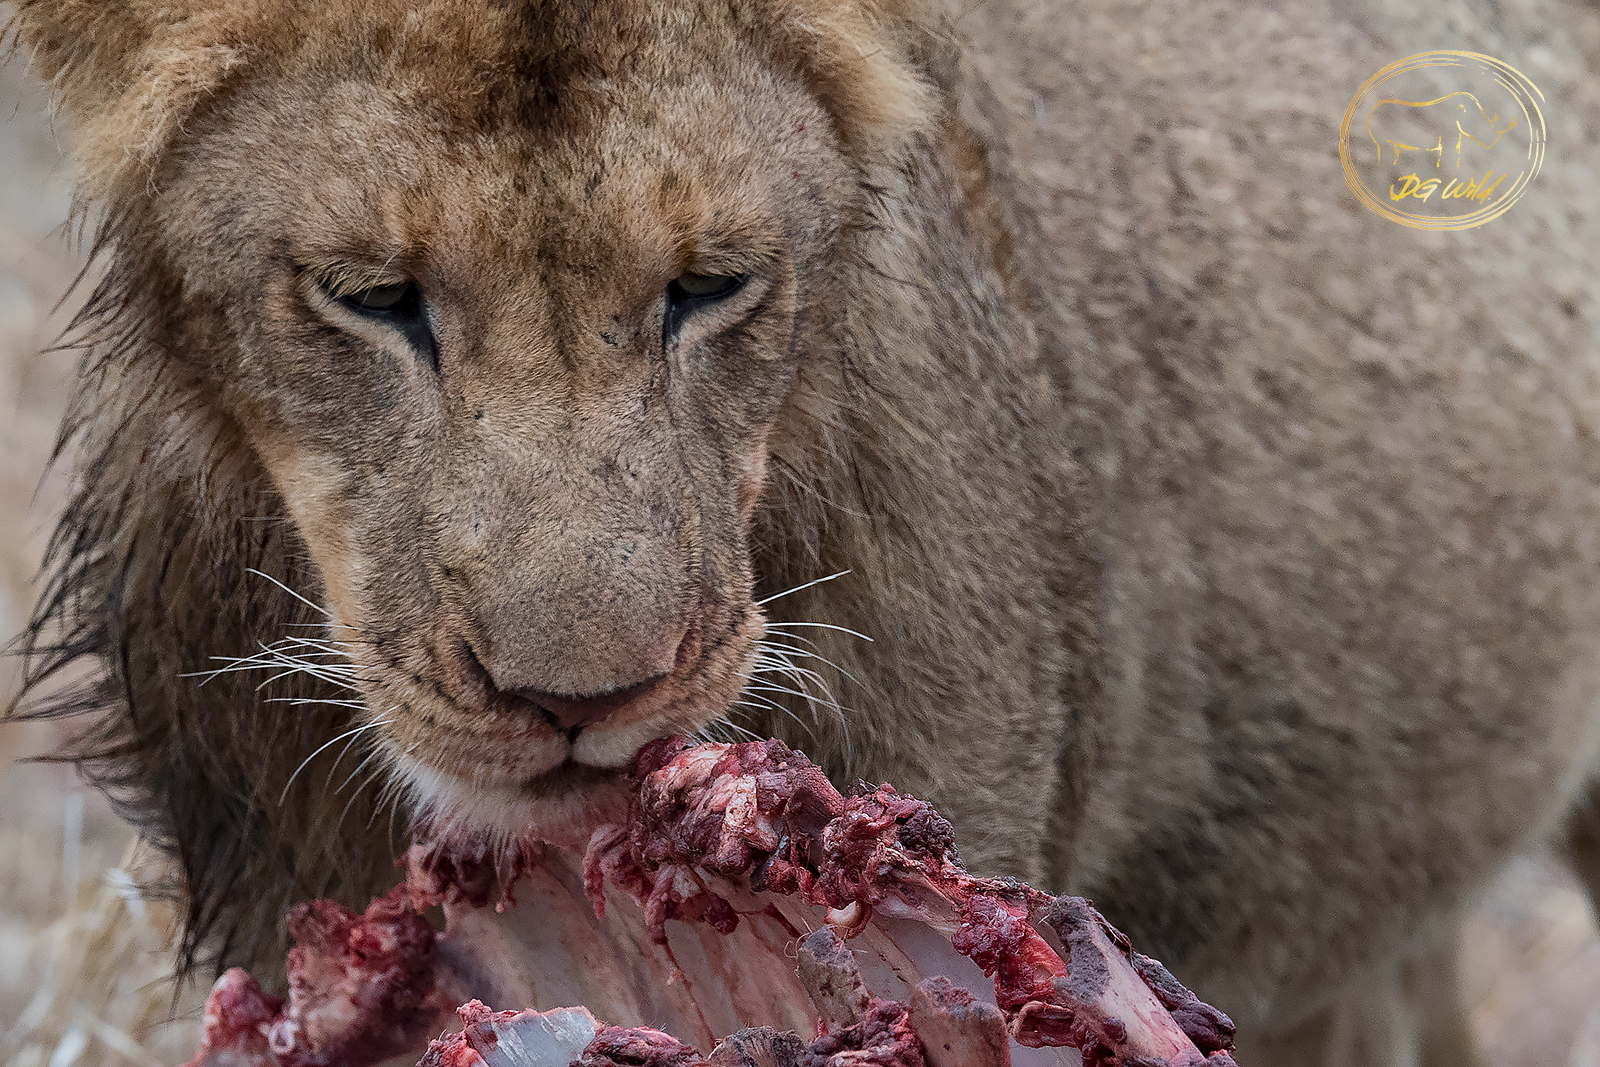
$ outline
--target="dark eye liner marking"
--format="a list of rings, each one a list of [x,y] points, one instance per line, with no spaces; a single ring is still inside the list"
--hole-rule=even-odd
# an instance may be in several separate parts
[[[438,346],[429,322],[426,305],[419,286],[413,281],[380,286],[335,298],[345,308],[364,317],[390,325],[401,333],[435,373],[441,372]]]

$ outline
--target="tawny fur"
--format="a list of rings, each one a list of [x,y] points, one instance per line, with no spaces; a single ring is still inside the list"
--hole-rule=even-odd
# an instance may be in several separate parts
[[[84,200],[98,206],[105,277],[79,324],[85,383],[64,431],[83,478],[59,532],[38,622],[37,682],[83,654],[101,659],[104,681],[43,710],[97,710],[77,757],[182,864],[192,940],[227,962],[265,958],[288,900],[331,893],[356,901],[386,880],[397,833],[385,801],[468,823],[566,817],[588,778],[536,778],[566,757],[603,768],[654,732],[701,727],[739,696],[766,619],[849,627],[815,631],[818,670],[851,709],[835,717],[782,697],[792,716],[732,708],[749,728],[783,731],[845,782],[859,775],[930,797],[955,824],[969,866],[1088,894],[1133,938],[1242,1023],[1241,1063],[1459,1063],[1472,1054],[1451,980],[1455,913],[1513,850],[1554,835],[1594,771],[1600,740],[1600,383],[1597,376],[1600,13],[1592,5],[1447,3],[1413,15],[1352,3],[985,4],[957,10],[819,0],[677,3],[19,2],[12,30],[77,126]],[[1448,45],[1527,66],[1550,100],[1550,155],[1535,188],[1504,217],[1468,233],[1418,233],[1376,217],[1345,191],[1336,146],[1344,104],[1368,75],[1403,55]],[[272,700],[352,697],[309,676],[189,675],[316,625],[346,644],[364,707]],[[417,277],[436,313],[437,367],[392,334],[340,311],[325,289]],[[663,673],[649,697],[573,742],[495,690],[590,692]],[[661,288],[681,270],[749,272],[755,286],[663,347]],[[847,568],[851,574],[754,607],[754,601]],[[333,613],[331,621],[252,571],[267,573]],[[1581,858],[1595,849],[1581,819],[1570,827]]]

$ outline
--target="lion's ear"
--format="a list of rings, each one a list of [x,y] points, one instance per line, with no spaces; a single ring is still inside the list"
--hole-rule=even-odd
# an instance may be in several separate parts
[[[224,5],[204,4],[199,0],[16,0],[5,34],[28,60],[32,71],[50,84],[56,101],[79,134],[78,164],[91,196],[106,194],[121,180],[150,167],[198,101],[221,86],[229,71],[243,60],[236,17],[229,28]]]
[[[924,64],[928,23],[933,6],[914,0],[765,0],[746,6],[746,18],[759,18],[760,36],[776,54],[795,63],[799,73],[832,116],[843,139],[859,160],[895,166],[915,136],[930,131],[937,117],[939,102],[936,88]]]
[[[94,0],[22,0],[14,5],[14,13],[7,28],[16,48],[26,56],[33,72],[51,84],[60,105],[77,121],[109,108],[132,84],[142,56],[158,33],[162,22],[171,20],[143,3],[101,2]]]

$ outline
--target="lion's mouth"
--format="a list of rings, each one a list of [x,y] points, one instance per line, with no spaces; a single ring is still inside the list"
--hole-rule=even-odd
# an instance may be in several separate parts
[[[511,693],[485,683],[487,672],[455,648],[442,644],[428,650],[439,683],[424,690],[414,676],[395,678],[397,710],[381,732],[392,775],[418,821],[489,838],[527,833],[529,826],[574,828],[592,821],[593,813],[626,793],[626,770],[636,750],[656,737],[693,732],[725,712],[743,688],[756,639],[749,611],[739,611],[730,619],[693,619],[678,646],[673,668],[632,699],[593,721],[569,725]],[[709,642],[703,635],[708,631],[720,635]]]

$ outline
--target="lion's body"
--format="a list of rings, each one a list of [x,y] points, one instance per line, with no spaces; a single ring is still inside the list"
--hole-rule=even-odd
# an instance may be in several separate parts
[[[1192,969],[1187,972],[1243,1018],[1267,1003],[1280,1022],[1315,1012],[1329,978],[1354,985],[1342,1017],[1320,1019],[1355,1062],[1405,1062],[1386,1021],[1407,995],[1387,952],[1423,960],[1411,991],[1449,995],[1452,942],[1428,926],[1501,864],[1506,851],[1552,830],[1596,758],[1596,517],[1600,160],[1592,117],[1600,100],[1600,27],[1594,6],[1548,4],[1496,17],[1471,5],[1422,6],[1408,21],[1381,7],[1197,5],[1137,18],[1103,4],[1078,12],[1050,46],[1037,8],[1020,32],[986,21],[990,42],[1027,41],[1008,127],[1034,151],[1038,262],[1051,264],[1051,292],[1072,294],[1058,343],[1083,421],[1072,433],[1098,477],[1101,691],[1094,773],[1076,849],[1055,874]],[[1451,46],[1535,64],[1547,40],[1568,44],[1542,73],[1560,162],[1526,212],[1464,234],[1424,234],[1375,218],[1343,191],[1335,147],[1342,106],[1365,77],[1407,54]],[[1446,1041],[1438,1062],[1461,1062]],[[1059,46],[1073,63],[1047,62]]]
[[[225,951],[248,956],[292,895],[361,894],[382,878],[391,835],[372,793],[333,790],[337,744],[295,776],[302,759],[363,718],[344,709],[269,703],[237,674],[198,687],[182,676],[317,616],[245,569],[271,572],[327,604],[358,644],[363,695],[397,762],[436,741],[493,764],[520,735],[508,703],[467,717],[477,676],[373,638],[376,617],[400,634],[466,626],[471,610],[574,624],[571,648],[527,642],[519,662],[588,674],[553,691],[592,693],[613,660],[660,656],[627,634],[672,631],[679,577],[613,592],[626,627],[582,614],[607,597],[572,560],[674,573],[693,542],[691,645],[721,672],[666,673],[673,695],[575,757],[603,766],[647,730],[698,726],[751,648],[742,603],[846,568],[852,574],[772,601],[768,618],[846,626],[876,639],[814,631],[847,715],[771,722],[845,780],[860,774],[930,797],[955,824],[969,865],[1091,895],[1116,923],[1243,1023],[1243,1049],[1265,1063],[1461,1061],[1464,1036],[1448,1002],[1452,914],[1513,850],[1556,833],[1600,758],[1600,207],[1600,10],[1546,1],[1503,15],[1456,3],[1406,21],[1357,5],[983,5],[959,18],[814,4],[631,19],[621,4],[520,20],[464,2],[430,20],[382,8],[312,17],[285,1],[176,20],[139,5],[22,4],[19,26],[86,132],[88,192],[110,202],[112,261],[95,352],[109,376],[85,381],[83,492],[65,521],[52,619],[82,626],[65,650],[106,657],[109,679],[96,773],[131,790],[130,809],[184,860],[196,928],[246,937]],[[612,336],[591,295],[550,278],[629,276],[637,210],[660,167],[744,179],[725,202],[766,204],[789,257],[770,269],[767,343],[786,362],[716,386],[710,412],[649,424],[612,349],[649,351],[653,327]],[[1369,73],[1439,42],[1529,62],[1551,101],[1550,159],[1537,186],[1506,216],[1467,234],[1421,234],[1373,215],[1346,193],[1336,154],[1340,114]],[[486,294],[518,290],[517,263],[543,281],[537,300],[477,298],[439,337],[448,389],[423,400],[415,367],[385,378],[348,360],[270,271],[318,233],[323,209],[426,229],[429,268]],[[616,558],[580,528],[586,513],[633,531],[630,507],[653,516]],[[609,398],[553,437],[548,391]],[[496,598],[529,565],[532,581],[573,590],[546,604]],[[459,603],[433,568],[459,557],[486,561]],[[676,162],[617,169],[669,134],[688,144]],[[450,540],[458,507],[501,531],[497,541]],[[383,450],[433,419],[448,451]],[[524,485],[558,485],[559,517],[517,498]],[[744,110],[695,87],[707,77],[757,100]],[[684,484],[649,466],[678,448]],[[424,785],[426,802],[460,806],[460,794]],[[407,180],[391,200],[371,193],[393,172]],[[603,345],[568,326],[594,313]],[[575,110],[569,88],[604,85]],[[536,48],[495,37],[548,33]]]

